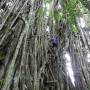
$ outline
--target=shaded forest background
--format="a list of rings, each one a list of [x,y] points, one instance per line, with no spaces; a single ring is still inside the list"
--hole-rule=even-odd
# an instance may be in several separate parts
[[[0,90],[90,90],[90,1],[88,0],[0,0]]]

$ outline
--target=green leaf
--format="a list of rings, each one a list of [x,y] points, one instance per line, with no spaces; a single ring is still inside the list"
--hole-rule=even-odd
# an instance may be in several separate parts
[[[46,12],[46,9],[42,8],[39,8],[37,12],[38,17],[39,16],[43,16]]]
[[[51,3],[52,0],[45,0],[46,3]]]
[[[0,86],[2,86],[5,82],[4,78],[3,80],[2,78],[0,81]]]
[[[78,31],[75,25],[72,25],[72,32],[77,33],[75,32],[79,32]]]
[[[54,11],[54,17],[56,21],[60,21],[63,17],[63,13],[58,11]]]

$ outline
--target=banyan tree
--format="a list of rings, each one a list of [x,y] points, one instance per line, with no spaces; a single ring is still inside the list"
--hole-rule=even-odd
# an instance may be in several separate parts
[[[0,0],[0,90],[90,90],[90,17],[90,0]]]

